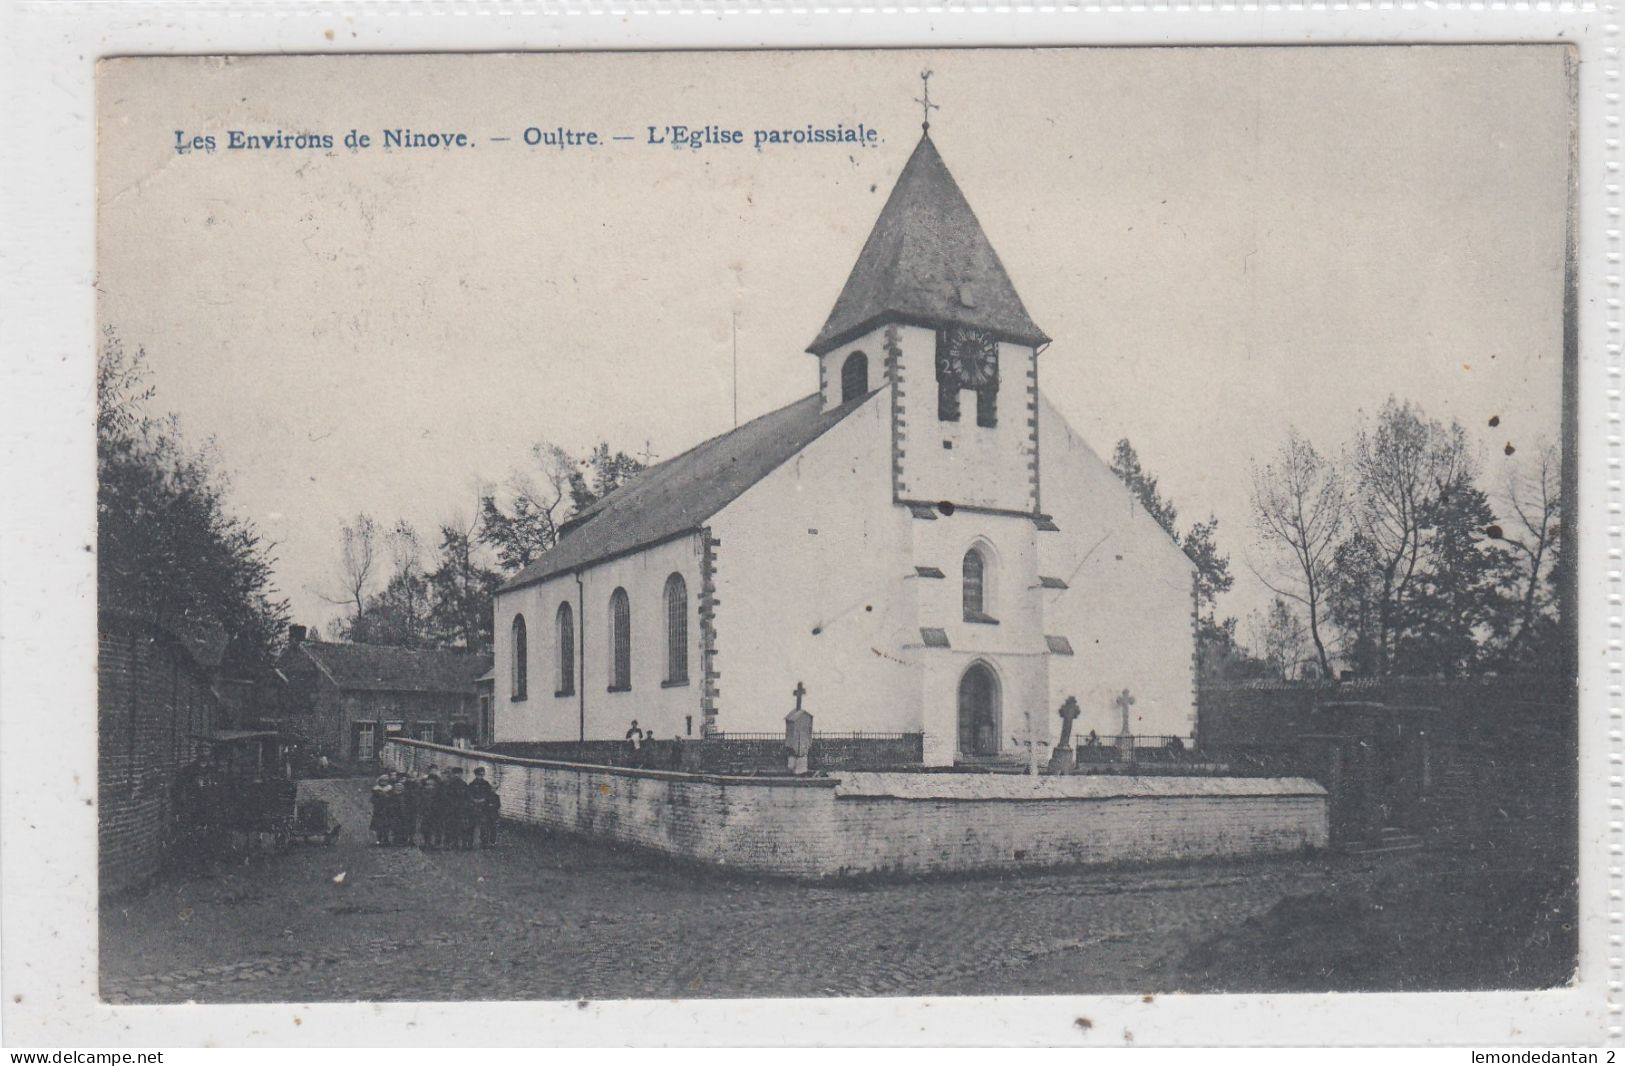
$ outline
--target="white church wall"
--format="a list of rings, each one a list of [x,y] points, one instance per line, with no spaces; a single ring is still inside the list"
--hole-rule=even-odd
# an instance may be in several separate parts
[[[890,391],[884,388],[795,457],[753,486],[709,521],[716,540],[718,729],[725,732],[781,732],[797,681],[808,687],[806,703],[820,732],[913,732],[919,729],[919,691],[904,644],[919,639],[913,603],[906,508],[894,506],[890,493]]]
[[[1122,716],[1114,700],[1126,688],[1132,696],[1131,725],[1135,735],[1194,736],[1196,719],[1193,608],[1193,564],[1093,450],[1072,431],[1058,411],[1045,400],[1040,409],[1040,446],[1043,510],[1052,515],[1061,532],[1038,532],[1039,574],[1064,579],[1067,590],[1044,590],[1046,634],[1066,637],[1076,654],[1051,656],[1049,673],[1051,714],[1068,695],[1078,698],[1081,713],[1074,726],[1075,736],[1119,734]]]
[[[1007,343],[999,344],[1000,383],[996,403],[997,426],[989,428],[977,425],[975,393],[962,392],[960,420],[949,423],[938,419],[935,330],[901,325],[896,328],[902,393],[903,454],[901,464],[901,499],[935,501],[1022,512],[1033,511],[1031,409],[1034,385],[1035,357],[1032,349]],[[884,341],[884,329],[863,339],[866,352]]]
[[[942,571],[943,578],[918,578],[919,625],[943,629],[949,640],[949,648],[926,648],[920,652],[926,763],[933,765],[951,765],[958,739],[958,686],[965,671],[977,660],[988,662],[998,679],[1001,747],[1008,751],[1027,739],[1030,713],[1042,729],[1048,695],[1046,650],[1037,582],[1036,530],[1031,519],[955,508],[951,516],[938,512],[936,520],[911,519],[914,563]],[[974,546],[985,559],[984,611],[998,624],[965,620],[963,593],[963,561]]]
[[[699,535],[687,535],[583,570],[581,591],[571,573],[499,596],[496,607],[496,740],[501,741],[581,740],[584,704],[585,739],[620,739],[633,719],[664,740],[680,735],[699,738],[702,726],[700,701],[703,679],[698,612],[701,583]],[[681,574],[687,589],[688,681],[667,684],[665,585],[671,573]],[[631,626],[631,689],[610,692],[610,597],[617,587],[627,591]],[[573,606],[578,684],[574,694],[558,696],[558,604],[566,599]],[[529,665],[529,690],[525,701],[511,700],[512,616],[519,611],[525,612]],[[573,535],[591,536],[590,528]]]

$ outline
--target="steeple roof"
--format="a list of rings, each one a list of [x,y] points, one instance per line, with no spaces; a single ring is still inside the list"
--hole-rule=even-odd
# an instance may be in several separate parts
[[[890,320],[930,326],[957,324],[984,328],[1007,340],[1037,346],[1050,340],[1032,321],[966,199],[926,133],[904,167],[823,328],[807,351],[820,355]]]

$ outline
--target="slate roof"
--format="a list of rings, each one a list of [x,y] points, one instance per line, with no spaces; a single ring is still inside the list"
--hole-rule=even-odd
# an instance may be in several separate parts
[[[499,592],[520,588],[588,565],[635,551],[694,530],[861,405],[866,398],[855,399],[828,412],[822,411],[822,395],[816,394],[764,415],[640,473],[571,520],[557,545],[502,585]]]
[[[474,694],[474,680],[491,667],[489,657],[445,649],[417,649],[393,646],[305,641],[287,654],[304,653],[329,675],[342,691],[436,692]]]
[[[826,322],[807,351],[820,355],[874,328],[881,320],[892,319],[932,326],[957,324],[985,328],[1006,340],[1037,346],[1050,340],[1031,319],[990,242],[929,137],[924,136],[905,165]]]

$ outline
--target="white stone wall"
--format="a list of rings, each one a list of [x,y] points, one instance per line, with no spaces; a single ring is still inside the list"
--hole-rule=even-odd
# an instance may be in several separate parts
[[[1063,578],[1069,589],[1043,592],[1045,633],[1067,637],[1076,654],[1050,656],[1048,708],[1058,731],[1057,709],[1066,696],[1077,696],[1082,711],[1073,731],[1080,737],[1093,730],[1105,737],[1119,734],[1121,715],[1113,700],[1126,688],[1134,698],[1131,722],[1134,734],[1194,737],[1196,722],[1193,601],[1194,565],[1101,459],[1045,400],[1040,407],[1040,456],[1044,507],[1061,531],[1037,533],[1039,575]]]
[[[725,732],[782,732],[784,715],[794,706],[792,691],[799,681],[809,689],[806,704],[819,731],[914,732],[920,728],[919,691],[909,645],[919,643],[907,510],[892,504],[890,482],[890,398],[883,389],[795,457],[757,483],[708,522],[716,541],[718,729]]]
[[[1037,778],[952,774],[853,774],[827,778],[741,778],[631,770],[485,756],[436,746],[391,742],[383,757],[392,767],[484,766],[502,798],[503,816],[509,820],[749,872],[805,878],[1029,868],[1060,865],[1251,857],[1290,853],[1327,844],[1327,796],[1321,787],[1303,779],[1141,778]]]
[[[581,592],[572,573],[498,596],[495,605],[495,737],[499,741],[581,740],[583,699],[586,739],[622,738],[632,718],[661,738],[700,735],[703,723],[700,702],[703,678],[699,613],[701,581],[699,536],[686,535],[642,551],[595,565],[583,571]],[[688,593],[688,683],[666,685],[666,615],[663,592],[669,574],[681,573]],[[610,673],[609,600],[616,587],[626,588],[630,604],[632,685],[629,692],[608,692]],[[576,693],[559,697],[557,609],[563,599],[573,604],[576,646]],[[529,659],[528,696],[522,701],[512,700],[512,618],[521,611],[525,616]],[[589,526],[571,535],[592,536]]]

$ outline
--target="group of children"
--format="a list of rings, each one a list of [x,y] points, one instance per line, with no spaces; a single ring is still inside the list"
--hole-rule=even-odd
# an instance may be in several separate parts
[[[370,826],[378,845],[412,845],[421,842],[421,846],[473,849],[477,833],[480,847],[495,846],[501,806],[499,794],[486,778],[484,767],[475,767],[472,780],[465,780],[463,767],[451,767],[443,774],[432,764],[422,776],[394,770],[380,776],[372,789],[372,816]]]

